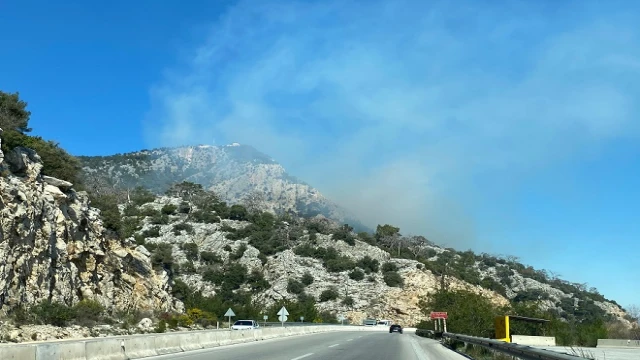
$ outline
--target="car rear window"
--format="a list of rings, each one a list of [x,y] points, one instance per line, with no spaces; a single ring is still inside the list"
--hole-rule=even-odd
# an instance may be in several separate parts
[[[254,324],[250,321],[235,321],[237,322],[233,325],[245,325],[250,326]]]

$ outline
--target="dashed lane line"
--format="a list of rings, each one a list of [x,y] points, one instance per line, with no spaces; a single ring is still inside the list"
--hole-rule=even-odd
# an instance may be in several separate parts
[[[312,353],[307,353],[307,354],[291,359],[292,360],[299,360],[310,356],[314,354]]]

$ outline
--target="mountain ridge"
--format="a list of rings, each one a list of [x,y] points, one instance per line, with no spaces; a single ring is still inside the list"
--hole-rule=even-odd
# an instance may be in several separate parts
[[[260,198],[263,209],[276,213],[291,212],[307,217],[321,215],[340,223],[348,223],[358,230],[372,232],[371,228],[363,224],[359,220],[340,205],[329,199],[308,183],[288,173],[283,166],[274,159],[251,146],[234,143],[227,145],[201,145],[144,149],[136,152],[122,153],[106,156],[78,156],[82,164],[84,180],[90,188],[110,186],[124,190],[142,186],[160,195],[175,182],[188,181],[201,184],[207,189],[215,192],[224,200],[230,203],[241,203],[251,194]]]

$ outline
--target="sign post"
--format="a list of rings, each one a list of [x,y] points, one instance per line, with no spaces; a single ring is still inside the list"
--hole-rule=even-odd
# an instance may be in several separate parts
[[[444,323],[443,328],[443,332],[447,332],[446,321],[448,317],[448,313],[446,312],[431,312],[430,317],[431,319],[436,321],[437,322],[435,326],[437,332],[439,329],[440,331],[439,326],[436,325],[439,323],[439,320],[443,320]]]
[[[233,317],[236,315],[230,307],[224,315],[225,316],[229,318],[229,328],[231,328],[231,317]]]
[[[278,318],[281,322],[283,328],[284,326],[284,322],[288,319],[286,315],[290,315],[284,306],[279,310],[280,311],[276,314],[280,316]]]
[[[264,322],[263,326],[266,326],[266,322],[268,318],[268,315],[264,315],[263,318]]]
[[[301,316],[300,319],[301,323],[305,322],[304,321],[304,316]]]

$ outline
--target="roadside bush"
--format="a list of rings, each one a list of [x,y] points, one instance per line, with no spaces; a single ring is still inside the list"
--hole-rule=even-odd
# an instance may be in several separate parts
[[[91,327],[102,320],[102,316],[105,310],[104,306],[102,306],[99,302],[92,300],[85,299],[76,304],[72,309],[75,318],[78,325]]]
[[[213,252],[209,251],[202,251],[200,254],[200,260],[204,263],[208,265],[211,265],[215,263],[221,263],[223,262],[221,257],[217,254]]]
[[[31,311],[35,316],[38,321],[44,324],[48,324],[60,327],[66,326],[69,322],[75,318],[75,313],[74,309],[66,305],[59,303],[45,301],[31,308]]]

